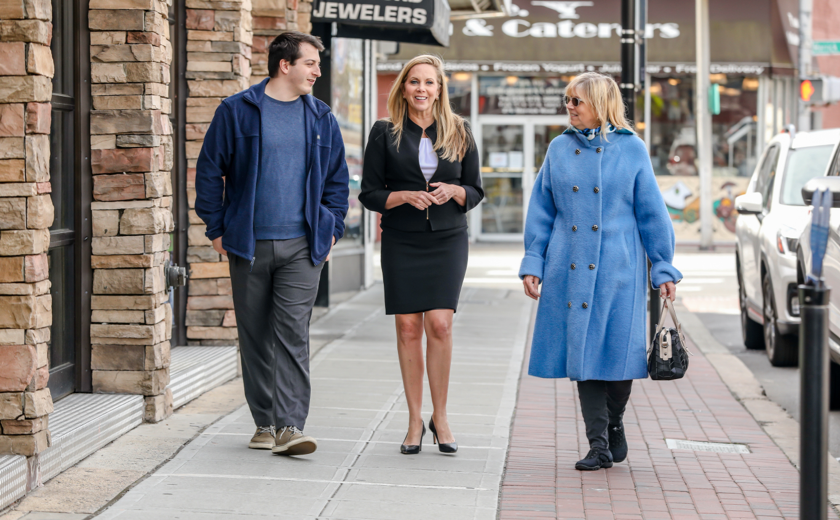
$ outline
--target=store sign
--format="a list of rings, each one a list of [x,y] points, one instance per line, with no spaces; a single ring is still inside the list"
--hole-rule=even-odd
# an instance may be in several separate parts
[[[453,22],[449,49],[441,53],[446,62],[471,63],[481,67],[478,71],[509,72],[495,69],[496,64],[517,64],[525,69],[508,71],[521,73],[544,72],[563,74],[578,72],[574,68],[609,68],[620,63],[621,17],[622,0],[557,1],[553,0],[509,0],[508,17],[461,19]],[[723,0],[727,7],[711,10],[710,41],[712,63],[722,66],[718,73],[768,74],[771,62],[774,67],[789,68],[787,32],[782,22],[789,23],[797,0],[739,0],[735,2]],[[647,59],[650,67],[662,66],[661,73],[692,73],[695,57],[694,1],[648,0],[648,22],[645,29]],[[435,50],[402,45],[398,54],[388,57],[387,61],[405,61],[421,53]]]
[[[621,24],[605,22],[593,23],[587,21],[577,22],[581,17],[587,15],[588,8],[595,8],[595,3],[591,1],[557,1],[531,0],[530,5],[524,8],[516,4],[511,4],[510,12],[514,17],[501,23],[499,29],[504,35],[515,38],[599,38],[606,39],[621,35]],[[477,18],[466,20],[462,31],[464,35],[471,37],[491,37],[495,35],[495,26],[484,19]],[[663,38],[675,38],[681,35],[678,23],[648,23],[646,27],[645,38],[652,38],[657,35]],[[531,15],[535,7],[544,12],[548,10],[555,13],[560,22],[546,21],[551,15],[539,17],[537,22]]]
[[[337,36],[342,37],[359,38],[447,46],[449,42],[449,16],[450,10],[447,0],[320,0],[315,3],[312,13],[312,21],[324,23],[336,22],[338,27]]]
[[[556,78],[522,77],[508,76],[506,77],[481,77],[479,84],[479,113],[484,114],[517,115],[556,115],[562,113],[566,82]]]

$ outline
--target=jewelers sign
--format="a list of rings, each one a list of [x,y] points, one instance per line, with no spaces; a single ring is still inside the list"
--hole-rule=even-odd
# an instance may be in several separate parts
[[[447,46],[449,41],[449,16],[450,10],[447,0],[316,0],[311,17],[313,22],[336,22],[338,26],[337,36]]]

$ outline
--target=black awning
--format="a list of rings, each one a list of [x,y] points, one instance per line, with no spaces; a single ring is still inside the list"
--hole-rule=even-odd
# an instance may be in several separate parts
[[[440,46],[447,47],[449,42],[450,9],[447,0],[316,0],[312,14],[312,23],[337,23],[337,37],[356,38]]]

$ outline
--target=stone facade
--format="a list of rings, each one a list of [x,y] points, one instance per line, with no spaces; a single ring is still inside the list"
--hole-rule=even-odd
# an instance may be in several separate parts
[[[194,193],[195,165],[207,129],[218,106],[225,97],[232,95],[267,77],[267,47],[276,36],[287,30],[312,31],[309,19],[312,4],[295,0],[254,0],[253,5],[248,1],[187,0],[187,74],[189,94],[186,115],[186,154],[188,163],[187,188],[190,205],[187,260],[190,268],[190,278],[186,320],[188,345],[230,345],[239,343],[232,298],[227,258],[215,252],[205,234],[206,227],[194,212]]]
[[[167,17],[171,0],[91,0],[89,12],[92,110],[90,116],[93,199],[91,206],[93,232],[92,245],[93,291],[91,301],[91,367],[94,392],[140,394],[146,399],[146,421],[159,421],[172,413],[172,395],[166,388],[169,382],[170,339],[172,315],[164,278],[164,264],[169,261],[170,234],[173,230],[171,172],[173,165],[172,129],[168,115],[172,108],[168,87],[172,54]]]
[[[145,395],[147,421],[159,421],[172,413],[172,396],[168,390],[172,315],[164,276],[173,228],[171,175],[174,153],[169,90],[172,49],[168,16],[172,0],[89,0],[91,110],[90,115],[92,192],[91,215],[92,226],[91,363],[93,392]],[[48,414],[54,409],[49,389],[49,346],[52,321],[48,253],[51,226],[54,219],[49,172],[53,59],[50,49],[52,30],[51,0],[0,0],[0,454],[35,455],[49,446]],[[195,164],[206,130],[221,100],[267,77],[267,46],[274,37],[286,30],[310,31],[311,2],[299,0],[237,0],[186,0],[188,98],[186,116],[187,191],[191,209],[194,204]],[[227,260],[215,252],[204,235],[205,225],[190,208],[188,234],[190,273],[187,326],[189,344],[229,345],[238,343]]]
[[[194,186],[196,162],[207,130],[217,108],[223,99],[248,87],[251,70],[252,19],[250,1],[237,1],[187,0],[187,75],[189,95],[187,100],[186,121],[187,192],[190,205],[187,260],[190,265],[190,277],[186,319],[188,344],[193,345],[231,345],[237,343],[237,332],[232,300],[227,257],[217,253],[205,235],[206,227],[194,210],[195,193]]]
[[[54,219],[49,170],[52,81],[54,64],[50,48],[52,32],[52,10],[50,0],[0,0],[0,454],[34,456],[49,446],[48,416],[54,408],[48,387],[50,327],[52,323],[52,304],[47,253],[50,241],[49,229]]]
[[[253,0],[253,20],[254,30],[252,63],[253,73],[251,77],[251,84],[257,83],[268,77],[268,47],[275,37],[285,31],[295,30],[310,33],[312,28],[311,20],[312,0]]]

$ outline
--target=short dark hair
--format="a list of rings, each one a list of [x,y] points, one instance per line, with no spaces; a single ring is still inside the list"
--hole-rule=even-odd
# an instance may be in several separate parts
[[[316,48],[319,52],[326,50],[319,37],[296,31],[290,31],[277,36],[269,46],[268,69],[269,75],[273,78],[277,76],[281,60],[286,60],[290,65],[294,65],[295,61],[301,57],[300,46],[303,43],[307,43]]]

